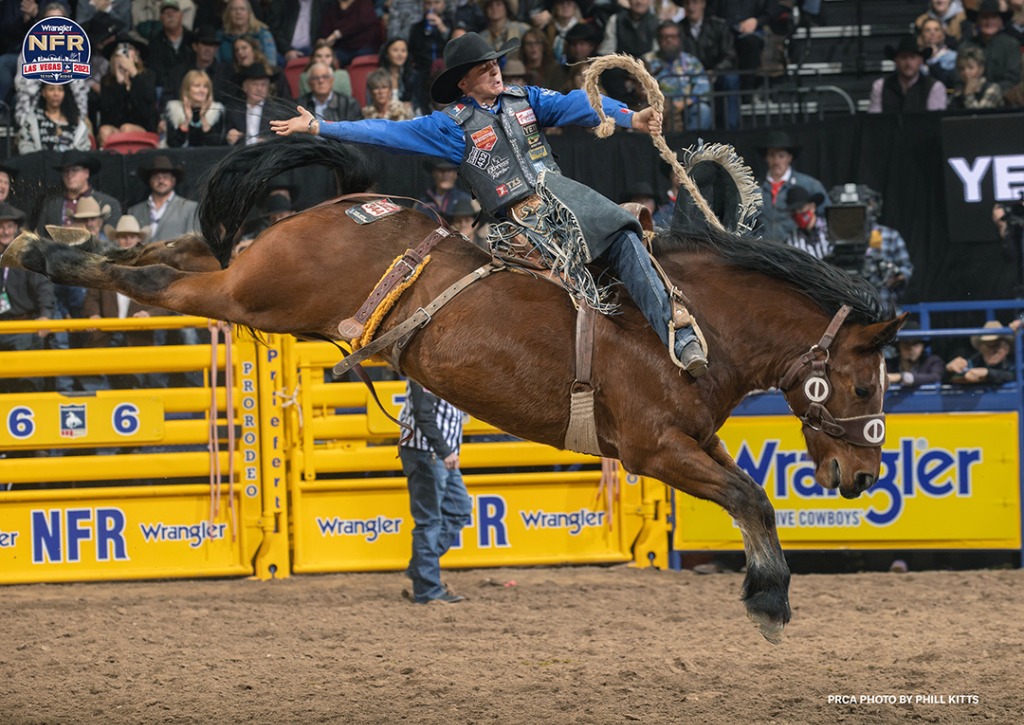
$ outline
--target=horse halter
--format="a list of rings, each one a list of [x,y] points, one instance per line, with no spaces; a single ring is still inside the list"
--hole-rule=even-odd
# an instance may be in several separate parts
[[[861,447],[880,447],[885,441],[885,413],[843,418],[835,418],[824,406],[832,395],[833,386],[829,380],[827,366],[830,356],[829,349],[838,331],[851,311],[851,306],[843,305],[835,315],[818,343],[811,346],[809,350],[792,363],[780,381],[780,389],[787,394],[798,380],[803,381],[796,407],[790,402],[791,411],[804,423],[813,429],[822,431],[831,436]],[[803,412],[798,411],[797,407],[804,407]],[[809,372],[803,373],[805,368],[809,368]]]

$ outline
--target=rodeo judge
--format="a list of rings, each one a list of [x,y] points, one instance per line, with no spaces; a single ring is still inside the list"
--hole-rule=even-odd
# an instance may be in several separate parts
[[[571,125],[594,127],[600,122],[583,91],[577,89],[565,95],[544,88],[504,86],[498,60],[519,47],[519,38],[511,39],[496,51],[477,33],[468,33],[448,43],[444,51],[445,70],[431,85],[432,100],[449,105],[425,117],[401,121],[370,119],[352,122],[323,122],[301,106],[299,116],[270,124],[279,135],[303,132],[339,140],[438,157],[458,164],[463,178],[485,211],[497,218],[488,241],[494,247],[522,233],[563,280],[576,299],[606,313],[613,309],[585,266],[599,257],[610,265],[652,327],[672,353],[675,363],[696,378],[706,373],[707,357],[685,315],[672,316],[675,308],[640,239],[641,227],[633,216],[592,189],[561,174],[541,129]],[[649,108],[634,113],[621,103],[602,96],[602,110],[620,126],[652,134],[661,133],[662,115]]]

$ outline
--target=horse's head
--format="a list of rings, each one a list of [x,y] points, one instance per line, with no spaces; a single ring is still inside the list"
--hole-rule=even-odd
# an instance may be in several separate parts
[[[804,423],[803,430],[809,454],[816,465],[816,480],[826,488],[838,489],[844,498],[854,498],[874,484],[879,475],[882,445],[885,439],[884,395],[887,385],[882,348],[894,339],[906,316],[871,325],[842,325],[849,308],[843,308],[834,318],[821,340],[793,363],[783,378],[781,386],[792,410]]]

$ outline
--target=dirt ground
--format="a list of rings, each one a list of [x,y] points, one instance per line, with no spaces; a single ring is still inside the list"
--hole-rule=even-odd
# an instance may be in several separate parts
[[[4,587],[0,648],[0,723],[163,723],[208,722],[297,723],[828,723],[1024,723],[1021,676],[1024,671],[1024,572],[1019,570],[794,576],[791,592],[793,618],[783,645],[770,646],[748,622],[738,598],[742,575],[585,567],[454,571],[447,575],[451,588],[471,598],[461,605],[412,605],[399,596],[405,580],[397,573],[306,576],[277,581],[201,580]],[[830,696],[853,697],[854,703],[830,701]],[[860,699],[895,696],[897,703]]]

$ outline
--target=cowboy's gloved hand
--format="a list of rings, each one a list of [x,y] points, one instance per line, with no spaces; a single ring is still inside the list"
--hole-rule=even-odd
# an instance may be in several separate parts
[[[634,113],[632,120],[632,129],[654,135],[660,135],[662,132],[662,125],[663,119],[662,114],[650,106],[638,112]]]

